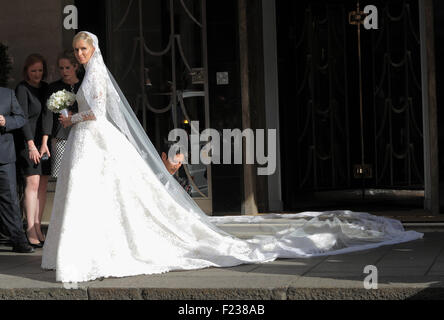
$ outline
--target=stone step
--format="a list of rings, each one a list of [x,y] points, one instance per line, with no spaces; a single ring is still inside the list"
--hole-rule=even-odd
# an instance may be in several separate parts
[[[424,233],[429,232],[444,232],[444,223],[403,223],[404,228],[407,230],[413,230],[415,231]]]

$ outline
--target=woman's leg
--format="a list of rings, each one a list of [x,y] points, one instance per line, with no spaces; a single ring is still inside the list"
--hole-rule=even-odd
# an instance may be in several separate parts
[[[28,239],[31,244],[38,244],[39,242],[38,235],[35,228],[36,215],[39,209],[38,198],[38,194],[40,179],[39,175],[26,176],[26,184],[24,198],[24,206],[26,215],[27,223],[27,233]]]
[[[45,241],[45,237],[42,232],[41,229],[41,222],[43,214],[45,208],[47,192],[47,188],[49,177],[50,176],[43,175],[41,176],[40,177],[40,181],[38,191],[38,211],[35,217],[36,218],[34,223],[38,238],[41,241]]]

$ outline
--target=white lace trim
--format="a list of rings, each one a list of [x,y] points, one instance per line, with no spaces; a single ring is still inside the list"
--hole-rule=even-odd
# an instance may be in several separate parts
[[[91,110],[87,110],[89,111],[85,111],[74,114],[71,118],[72,125],[73,124],[77,124],[77,123],[85,121],[85,118],[89,118],[91,116],[95,116],[93,111]]]

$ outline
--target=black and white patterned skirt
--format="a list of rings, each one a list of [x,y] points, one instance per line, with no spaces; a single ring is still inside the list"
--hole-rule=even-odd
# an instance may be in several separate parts
[[[60,139],[52,139],[51,146],[51,175],[53,178],[57,178],[59,173],[62,159],[65,149],[67,141],[68,140]]]

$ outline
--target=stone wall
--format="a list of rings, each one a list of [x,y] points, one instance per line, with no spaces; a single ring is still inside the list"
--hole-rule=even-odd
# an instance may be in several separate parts
[[[29,54],[34,53],[41,53],[47,60],[49,72],[46,81],[50,82],[55,80],[59,77],[56,66],[56,57],[63,49],[62,41],[63,27],[62,23],[63,7],[63,1],[57,0],[41,0],[37,1],[21,0],[8,1],[6,0],[0,0],[0,41],[6,44],[9,48],[9,53],[13,60],[13,68],[10,81],[7,87],[14,88],[22,79],[22,70],[24,61]]]
[[[60,78],[56,65],[56,60],[59,53],[65,49],[69,49],[74,34],[74,30],[66,30],[62,27],[64,18],[63,9],[66,5],[74,3],[74,0],[41,0],[37,1],[23,0],[16,0],[12,1],[4,0],[0,0],[0,41],[9,47],[9,53],[13,60],[13,68],[10,81],[7,86],[14,89],[18,83],[22,80],[22,71],[24,62],[27,56],[32,53],[40,53],[46,58],[48,65],[48,73],[47,82],[52,82]],[[55,182],[51,181],[48,187],[47,201],[42,221],[45,224],[49,223],[53,200],[55,187]]]

